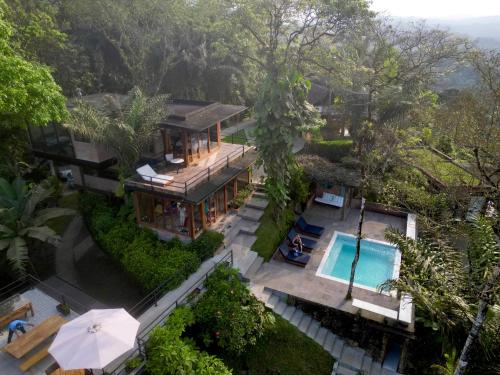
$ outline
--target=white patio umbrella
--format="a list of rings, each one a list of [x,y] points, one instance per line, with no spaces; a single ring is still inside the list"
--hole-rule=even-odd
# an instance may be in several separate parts
[[[126,312],[123,308],[118,309],[111,309],[91,310],[77,318],[63,325],[48,350],[63,370],[80,369],[101,369],[121,355],[134,347],[135,339],[140,323]]]

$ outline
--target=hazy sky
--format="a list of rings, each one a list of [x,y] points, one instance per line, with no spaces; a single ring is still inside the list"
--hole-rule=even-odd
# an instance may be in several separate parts
[[[372,0],[372,9],[379,12],[385,11],[388,15],[405,17],[412,16],[422,18],[462,18],[488,16],[500,15],[500,0]]]

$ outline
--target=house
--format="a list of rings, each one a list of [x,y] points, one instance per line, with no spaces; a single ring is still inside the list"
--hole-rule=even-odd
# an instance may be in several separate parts
[[[205,229],[211,227],[228,212],[229,205],[239,191],[251,182],[251,169],[257,158],[256,150],[250,146],[221,142],[221,123],[236,120],[247,108],[243,106],[200,101],[174,99],[168,105],[168,117],[158,124],[158,130],[148,149],[143,154],[137,165],[138,173],[125,180],[125,191],[131,193],[138,223],[157,231],[160,237],[167,238],[175,235],[188,238],[195,238]],[[111,151],[101,144],[96,144],[67,131],[62,125],[50,124],[45,127],[29,127],[29,135],[32,152],[36,157],[50,161],[60,175],[66,175],[70,170],[74,184],[78,188],[113,194],[119,186],[116,159]],[[97,94],[81,97],[84,101],[99,108],[108,95],[119,101],[125,100],[126,96],[113,94]],[[75,102],[70,100],[68,107],[72,108]]]

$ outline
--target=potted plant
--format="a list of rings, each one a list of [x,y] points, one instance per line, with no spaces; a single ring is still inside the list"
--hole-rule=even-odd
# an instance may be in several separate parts
[[[64,316],[66,316],[70,314],[71,310],[70,311],[70,307],[66,302],[64,296],[62,298],[62,303],[58,304],[56,307],[57,311],[63,315]]]

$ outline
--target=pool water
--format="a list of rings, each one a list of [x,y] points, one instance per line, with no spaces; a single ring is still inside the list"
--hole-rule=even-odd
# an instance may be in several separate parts
[[[356,286],[364,287],[371,290],[375,289],[381,284],[389,279],[397,278],[399,274],[400,254],[396,247],[387,243],[371,240],[363,240],[361,242],[360,255],[356,269],[354,282]],[[355,255],[356,245],[356,237],[348,234],[336,232],[333,237],[321,263],[317,273],[318,275],[347,283],[349,282],[352,263]]]

